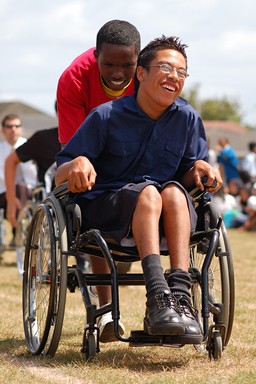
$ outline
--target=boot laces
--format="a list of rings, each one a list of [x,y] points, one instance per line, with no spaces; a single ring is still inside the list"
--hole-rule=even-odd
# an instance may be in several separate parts
[[[159,309],[163,309],[169,307],[167,308],[172,308],[176,310],[176,311],[178,310],[178,306],[177,302],[175,298],[172,294],[163,292],[163,293],[156,294],[155,298]]]
[[[182,314],[184,314],[188,317],[192,319],[196,319],[198,314],[198,311],[194,308],[189,300],[183,296],[179,296],[181,297],[176,297],[179,308],[179,312]]]

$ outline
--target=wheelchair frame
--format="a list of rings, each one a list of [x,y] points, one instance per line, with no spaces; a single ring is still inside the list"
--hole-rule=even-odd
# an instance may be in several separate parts
[[[4,210],[2,207],[0,210],[0,262],[2,259],[2,255],[4,252],[6,248],[5,241],[5,235],[4,218]]]
[[[15,243],[16,259],[18,271],[21,277],[23,276],[24,266],[24,262],[25,246],[28,233],[28,229],[30,224],[32,220],[33,214],[37,205],[41,202],[45,200],[46,196],[46,192],[45,187],[41,184],[37,184],[39,185],[32,189],[31,193],[31,197],[27,200],[25,204],[20,211],[18,215],[17,221],[17,225],[15,237]]]
[[[55,355],[59,343],[65,310],[66,290],[74,292],[79,286],[86,311],[86,322],[82,345],[82,351],[87,359],[91,359],[100,351],[99,334],[96,319],[103,314],[112,311],[115,335],[119,341],[127,342],[132,346],[159,345],[182,347],[187,344],[193,344],[198,351],[207,352],[210,359],[218,360],[229,341],[232,330],[234,311],[235,294],[232,256],[224,224],[220,215],[210,200],[209,195],[196,189],[191,193],[197,209],[201,211],[201,227],[191,236],[190,247],[190,265],[189,270],[192,280],[192,296],[193,306],[198,310],[198,321],[202,328],[203,338],[198,343],[193,337],[183,336],[150,336],[139,330],[131,331],[130,337],[124,337],[119,334],[118,328],[120,316],[119,301],[119,285],[145,285],[142,273],[119,274],[116,267],[116,262],[131,262],[140,260],[135,248],[122,247],[103,238],[99,230],[93,229],[80,234],[81,214],[79,206],[69,202],[69,195],[65,184],[58,187],[35,209],[28,233],[25,254],[23,284],[23,319],[25,336],[29,351],[33,354]],[[97,257],[104,257],[109,265],[111,273],[98,275],[87,273],[83,274],[76,266],[68,267],[68,256],[78,256],[85,253]],[[111,285],[112,291],[112,302],[99,308],[91,303],[88,286]]]

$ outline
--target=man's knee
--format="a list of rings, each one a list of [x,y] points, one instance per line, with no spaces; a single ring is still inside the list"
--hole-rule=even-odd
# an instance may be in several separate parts
[[[142,207],[147,209],[154,210],[156,209],[161,210],[162,206],[162,201],[160,193],[154,185],[148,185],[140,192],[137,203],[137,207]]]
[[[163,204],[166,202],[166,203],[176,205],[187,205],[186,196],[184,191],[178,185],[174,184],[169,184],[169,185],[165,187],[163,191],[161,193]]]

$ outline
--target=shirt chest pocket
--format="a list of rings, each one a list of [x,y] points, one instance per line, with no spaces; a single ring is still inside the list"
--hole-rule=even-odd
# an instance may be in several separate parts
[[[160,155],[159,158],[158,166],[163,170],[167,170],[168,175],[169,173],[169,178],[173,176],[176,172],[181,162],[183,154],[184,151],[182,146],[179,146],[177,142],[176,144],[174,141],[168,140],[170,141],[166,141],[163,147]]]
[[[183,155],[184,150],[183,146],[179,145],[180,144],[174,141],[176,140],[168,140],[167,142],[166,140],[164,151],[164,156],[170,156],[176,158],[174,157],[181,158]]]

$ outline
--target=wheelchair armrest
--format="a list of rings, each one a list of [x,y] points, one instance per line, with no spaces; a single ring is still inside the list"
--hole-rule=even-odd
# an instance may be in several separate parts
[[[54,188],[53,193],[56,198],[61,198],[65,196],[70,192],[67,186],[67,182],[63,182],[65,183],[62,183]]]

